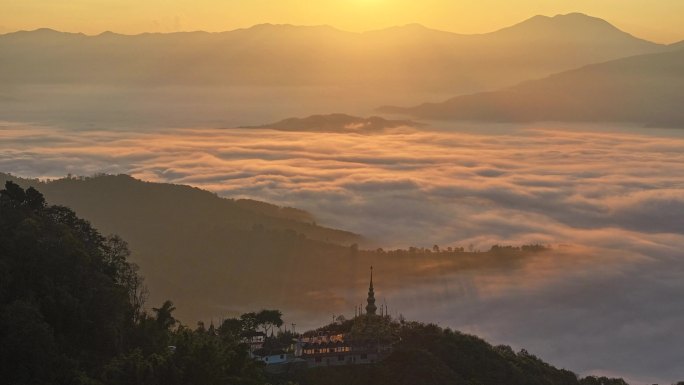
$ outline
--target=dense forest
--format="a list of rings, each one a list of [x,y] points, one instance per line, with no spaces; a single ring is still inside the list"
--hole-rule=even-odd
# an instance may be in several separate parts
[[[9,181],[0,193],[0,347],[0,379],[9,384],[261,384],[260,369],[248,355],[238,336],[230,333],[207,333],[200,328],[192,330],[178,323],[173,316],[174,305],[168,300],[148,313],[144,308],[146,293],[142,278],[138,275],[136,266],[126,261],[129,253],[126,243],[118,237],[104,237],[88,223],[63,206],[48,206],[42,194],[32,188],[24,189]]]
[[[515,352],[508,346],[492,346],[479,338],[436,326],[385,318],[378,320],[377,334],[389,333],[400,338],[388,360],[371,365],[303,370],[283,376],[267,375],[262,364],[252,359],[241,337],[247,332],[259,330],[274,331],[282,324],[280,311],[274,310],[260,311],[224,320],[221,325],[205,327],[201,322],[192,329],[174,318],[175,305],[168,300],[148,311],[145,305],[147,291],[136,266],[128,261],[128,245],[118,236],[104,236],[67,207],[48,205],[43,195],[32,187],[25,190],[13,182],[7,182],[0,194],[0,347],[0,376],[6,384],[237,384],[298,383],[302,385],[347,384],[540,384],[623,385],[623,380],[589,377],[579,380],[572,372],[554,368],[526,351]],[[351,332],[367,321],[363,316],[319,329]],[[288,343],[295,335],[279,332],[274,338]]]

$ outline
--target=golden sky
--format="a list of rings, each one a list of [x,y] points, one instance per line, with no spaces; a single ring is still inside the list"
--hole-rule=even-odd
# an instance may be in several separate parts
[[[108,30],[129,34],[145,32],[165,32],[194,30],[225,31],[261,23],[283,23],[301,25],[314,25],[327,24],[348,31],[362,31],[412,23],[420,23],[432,28],[463,33],[489,32],[515,23],[537,14],[552,15],[560,13],[581,12],[605,19],[622,29],[640,37],[659,42],[672,42],[684,40],[684,0],[405,0],[65,0],[0,0],[0,33],[46,27],[64,31],[95,34]]]

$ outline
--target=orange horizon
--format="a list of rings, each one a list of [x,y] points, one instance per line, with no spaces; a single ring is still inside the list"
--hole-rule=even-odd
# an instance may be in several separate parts
[[[536,15],[550,16],[577,12],[604,19],[624,31],[644,39],[660,43],[672,43],[684,40],[684,28],[678,15],[684,14],[684,1],[665,0],[655,3],[642,0],[607,0],[600,2],[586,0],[549,2],[542,0],[522,0],[514,3],[500,0],[482,0],[476,4],[466,4],[445,0],[426,0],[420,4],[407,0],[320,0],[314,4],[298,0],[281,0],[277,2],[266,0],[247,1],[239,0],[228,3],[211,0],[199,0],[190,5],[184,0],[153,0],[143,3],[126,0],[101,0],[96,3],[77,1],[67,4],[41,0],[27,0],[0,6],[0,13],[13,16],[0,20],[0,34],[45,28],[67,32],[94,35],[109,31],[127,35],[146,33],[185,32],[193,31],[222,32],[245,28],[260,24],[327,25],[348,32],[364,32],[411,24],[421,24],[431,29],[462,34],[479,34],[491,32],[516,24]]]

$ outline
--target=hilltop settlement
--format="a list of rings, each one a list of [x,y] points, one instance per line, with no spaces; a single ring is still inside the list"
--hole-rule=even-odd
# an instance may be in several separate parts
[[[266,364],[266,370],[272,373],[288,372],[295,368],[308,368],[328,366],[370,364],[378,362],[386,358],[391,354],[394,344],[398,341],[398,337],[389,332],[391,319],[383,310],[378,314],[373,283],[373,271],[371,266],[371,274],[365,313],[358,311],[353,320],[346,320],[343,316],[339,316],[334,323],[325,328],[295,336],[290,340],[275,337],[272,331],[270,336],[261,331],[249,331],[243,335],[243,342],[249,346],[250,355],[257,360]]]

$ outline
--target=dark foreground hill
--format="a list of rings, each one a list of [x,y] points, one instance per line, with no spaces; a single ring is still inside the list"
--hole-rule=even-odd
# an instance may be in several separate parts
[[[33,188],[24,189],[9,181],[0,192],[0,347],[0,376],[3,384],[24,385],[102,385],[263,384],[262,369],[249,356],[238,335],[214,335],[212,339],[202,330],[195,331],[178,325],[174,317],[175,306],[169,300],[147,312],[144,308],[145,291],[133,265],[127,260],[128,252],[124,242],[116,236],[106,237],[66,207],[47,205],[42,194]]]
[[[144,292],[134,266],[127,261],[128,251],[124,242],[116,236],[104,237],[98,231],[68,208],[48,205],[41,193],[33,188],[23,189],[10,181],[0,192],[0,337],[0,377],[9,384],[108,385],[186,385],[265,384],[267,380],[263,365],[252,359],[240,337],[261,327],[272,328],[282,323],[282,315],[277,309],[248,314],[226,320],[217,327],[200,324],[194,329],[177,322],[174,303],[167,300],[147,313],[143,307]],[[352,384],[365,385],[517,384],[548,385],[624,385],[620,380],[586,378],[580,381],[571,371],[557,369],[525,351],[516,353],[508,346],[493,347],[479,338],[430,325],[391,321],[389,317],[361,316],[342,324],[372,338],[391,336],[396,343],[395,350],[385,361],[371,365],[305,370],[288,377],[273,377],[268,381],[278,384],[294,378],[302,385]],[[283,333],[270,339],[292,342],[293,334]]]
[[[349,332],[345,329],[359,329],[359,324],[379,324],[367,329],[378,330],[380,334],[391,334],[396,340],[392,354],[385,360],[373,365],[364,365],[336,367],[322,367],[296,373],[289,378],[301,385],[335,385],[339,384],[358,385],[470,385],[474,384],[489,385],[627,385],[622,379],[588,377],[581,379],[573,372],[555,367],[523,349],[517,352],[507,345],[493,346],[478,337],[430,324],[403,321],[399,322],[385,318],[368,319],[363,316],[337,325],[329,325],[315,331],[332,330],[339,332]]]
[[[526,82],[504,90],[455,97],[442,103],[428,103],[409,108],[391,107],[380,108],[384,112],[402,113],[417,117],[433,119],[515,122],[543,121],[602,122],[624,122],[649,125],[684,127],[684,111],[681,107],[684,103],[684,48],[670,52],[636,56],[584,67],[579,69],[561,73],[543,79]]]

